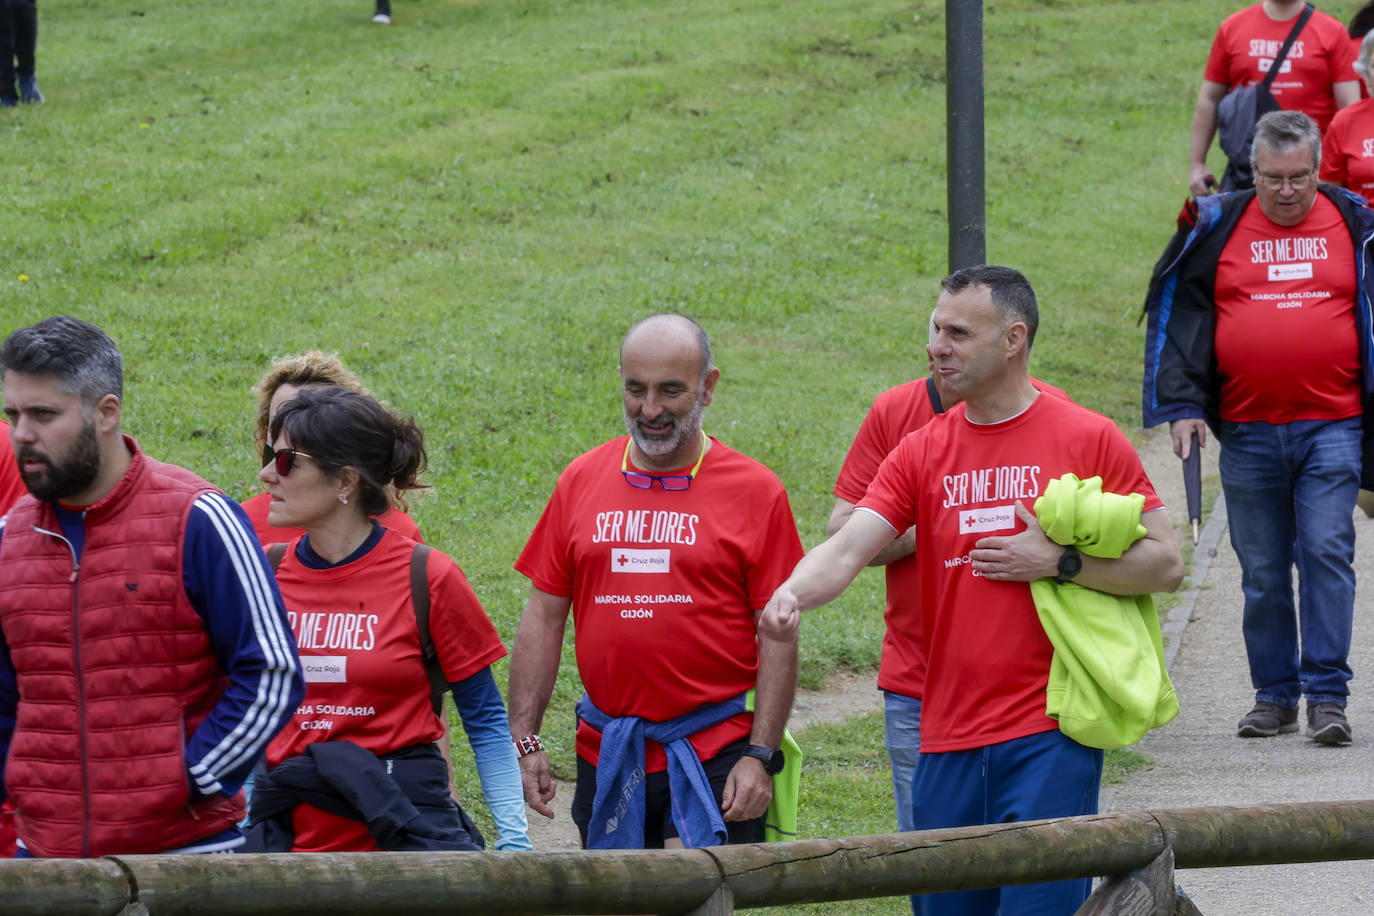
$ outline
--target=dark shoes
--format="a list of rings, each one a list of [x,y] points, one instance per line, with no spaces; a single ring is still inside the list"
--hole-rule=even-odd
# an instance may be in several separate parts
[[[1308,735],[1313,741],[1324,744],[1339,744],[1352,742],[1352,733],[1343,707],[1331,701],[1307,705]]]
[[[1253,709],[1238,722],[1238,736],[1244,738],[1269,737],[1298,731],[1297,710],[1278,706],[1266,701],[1257,701]],[[1334,702],[1321,702],[1307,705],[1308,736],[1317,743],[1332,745],[1350,743],[1352,739],[1351,729],[1342,706]]]
[[[1272,737],[1279,734],[1296,732],[1298,728],[1296,709],[1283,708],[1265,701],[1257,701],[1253,709],[1238,722],[1238,736],[1243,738]]]
[[[37,84],[35,75],[18,75],[18,84],[19,102],[26,104],[38,104],[43,102],[44,98]]]

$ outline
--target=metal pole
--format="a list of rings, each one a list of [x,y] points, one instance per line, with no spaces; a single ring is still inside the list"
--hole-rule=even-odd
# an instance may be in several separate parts
[[[982,0],[946,0],[947,168],[947,185],[949,240],[949,267],[951,271],[986,262],[983,40]]]

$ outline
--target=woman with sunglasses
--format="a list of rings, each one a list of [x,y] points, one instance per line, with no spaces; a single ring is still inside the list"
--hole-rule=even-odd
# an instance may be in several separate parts
[[[277,359],[253,389],[257,402],[254,436],[256,449],[264,454],[262,463],[267,464],[270,447],[267,437],[270,422],[282,405],[292,399],[304,387],[338,387],[369,395],[358,376],[344,366],[336,355],[310,350],[299,355]],[[269,497],[265,491],[241,503],[262,545],[285,542],[304,534],[301,529],[275,527],[268,522]],[[381,525],[416,541],[424,542],[416,524],[409,515],[388,505],[377,519]]]
[[[437,745],[445,730],[434,707],[415,603],[417,590],[428,591],[428,629],[444,681],[452,691],[471,745],[487,803],[499,832],[498,849],[530,849],[520,775],[502,700],[489,666],[507,651],[455,561],[435,550],[422,557],[422,583],[412,584],[417,545],[375,522],[395,495],[424,486],[418,478],[426,463],[422,432],[414,422],[391,413],[368,395],[339,388],[304,389],[281,407],[269,426],[271,449],[260,475],[270,497],[268,520],[277,527],[294,526],[307,532],[287,545],[276,572],[306,674],[307,693],[295,716],[267,749],[267,773],[260,769],[250,812],[250,848],[259,851],[358,851],[376,849],[473,849],[483,842],[448,792],[448,769]]]

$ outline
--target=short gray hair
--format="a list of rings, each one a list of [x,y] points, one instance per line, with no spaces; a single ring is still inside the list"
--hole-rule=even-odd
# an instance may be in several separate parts
[[[38,323],[12,332],[0,347],[0,373],[12,371],[28,375],[54,377],[63,392],[78,397],[86,409],[92,409],[105,395],[112,394],[122,399],[123,391],[122,358],[113,341],[97,326],[69,316],[54,316]]]
[[[1321,160],[1321,133],[1314,121],[1303,112],[1294,110],[1280,110],[1270,112],[1261,117],[1256,125],[1255,134],[1251,149],[1251,165],[1257,164],[1259,152],[1262,146],[1276,153],[1283,153],[1295,146],[1304,143],[1310,147],[1314,168],[1319,168]]]

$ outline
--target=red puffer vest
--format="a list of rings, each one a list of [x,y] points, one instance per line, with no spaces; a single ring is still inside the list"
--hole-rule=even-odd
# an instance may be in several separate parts
[[[182,580],[182,549],[187,521],[195,497],[214,488],[186,470],[149,459],[125,436],[134,458],[125,476],[106,497],[86,510],[84,547],[78,568],[50,503],[25,496],[11,509],[0,543],[6,583],[0,590],[0,620],[16,674],[20,699],[5,777],[20,840],[39,857],[90,857],[167,851],[226,830],[244,816],[243,796],[198,798],[193,804],[184,755],[185,741],[220,699],[229,681],[216,659],[202,621],[186,597]]]

